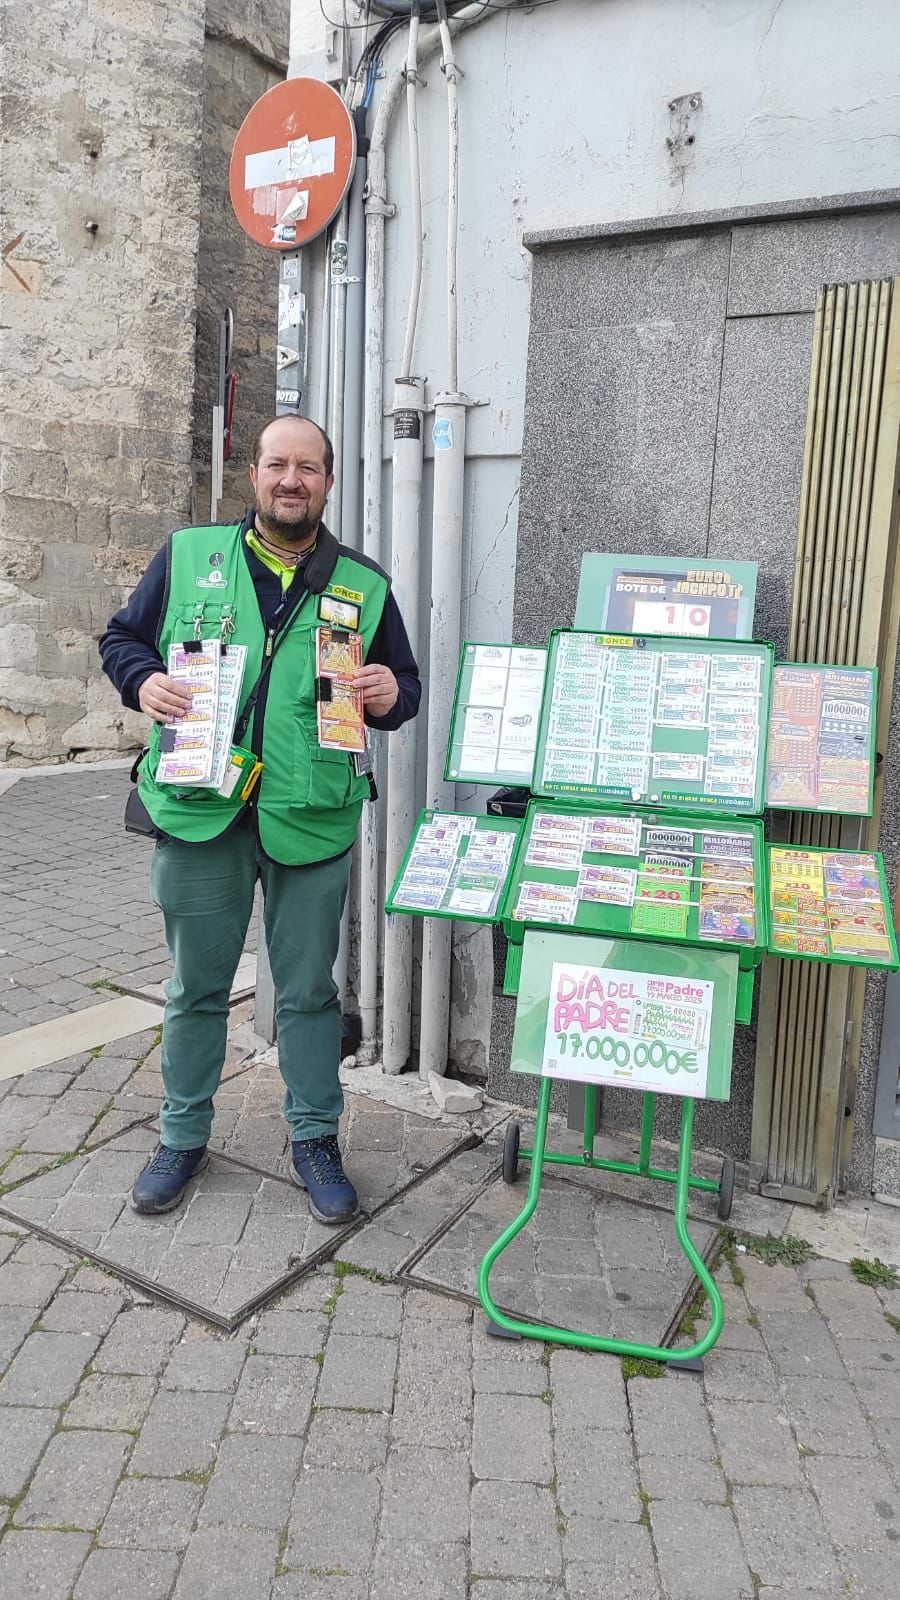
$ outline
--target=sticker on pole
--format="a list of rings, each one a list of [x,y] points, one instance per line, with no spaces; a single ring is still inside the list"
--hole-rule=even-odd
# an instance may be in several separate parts
[[[439,419],[434,422],[432,432],[432,443],[435,451],[451,450],[453,446],[452,422],[448,419]]]
[[[342,98],[331,86],[313,78],[292,78],[274,86],[251,107],[235,139],[230,166],[230,196],[236,218],[244,232],[259,245],[276,250],[293,250],[315,238],[337,214],[350,183],[356,155],[355,126]]]
[[[737,985],[737,955],[684,947],[664,949],[655,945],[576,934],[528,932],[525,937],[511,1065],[514,1071],[566,1080],[697,1098],[728,1099]]]

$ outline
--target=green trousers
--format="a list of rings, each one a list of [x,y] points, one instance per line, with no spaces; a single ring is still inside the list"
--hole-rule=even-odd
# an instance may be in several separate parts
[[[263,888],[265,933],[277,999],[276,1013],[280,1070],[286,1086],[284,1110],[294,1140],[335,1134],[344,1102],[339,1080],[341,1008],[333,975],[351,856],[305,867],[283,867],[266,859],[251,828],[237,828],[211,843],[199,845],[168,839],[157,845],[151,869],[151,893],[162,911],[175,976],[168,982],[162,1046],[162,1070],[165,1094],[160,1120],[163,1145],[189,1150],[207,1144],[212,1125],[214,1096],[220,1081],[225,1055],[229,993],[244,944],[258,877]]]

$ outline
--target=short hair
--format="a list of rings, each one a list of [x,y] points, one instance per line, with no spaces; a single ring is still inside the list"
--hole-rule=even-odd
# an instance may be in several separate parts
[[[290,420],[308,424],[317,430],[323,442],[324,467],[327,476],[332,476],[334,465],[334,449],[330,438],[323,428],[310,417],[292,412],[271,416],[259,430],[255,438],[253,448],[253,464],[258,466],[261,454],[264,434],[275,422]]]

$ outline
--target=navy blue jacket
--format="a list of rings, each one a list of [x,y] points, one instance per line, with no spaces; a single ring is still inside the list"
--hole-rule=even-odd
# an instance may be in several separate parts
[[[168,542],[151,561],[126,605],[114,614],[98,644],[103,668],[127,707],[139,711],[138,691],[148,676],[166,668],[157,646],[166,601]],[[393,731],[417,714],[421,693],[418,669],[397,603],[389,588],[382,617],[366,656],[366,663],[388,666],[397,678],[400,696],[391,711],[380,718],[366,711],[366,724],[375,729]],[[281,580],[240,540],[251,573],[263,621],[266,626],[283,599]],[[242,524],[243,530],[253,525],[253,507]],[[360,559],[359,552],[351,551],[355,559]]]

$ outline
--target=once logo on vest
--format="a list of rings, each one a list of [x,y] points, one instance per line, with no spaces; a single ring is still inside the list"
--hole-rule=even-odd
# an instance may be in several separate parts
[[[198,575],[195,580],[195,586],[204,589],[218,589],[227,588],[227,580],[224,574],[220,570],[215,569],[207,576]]]

